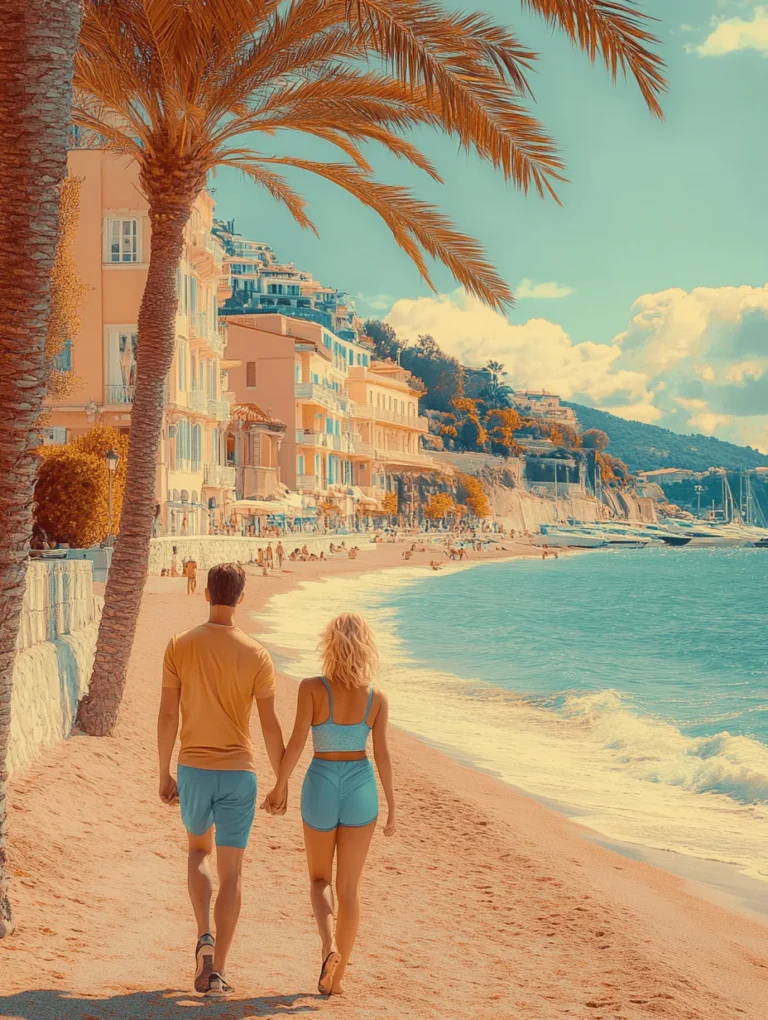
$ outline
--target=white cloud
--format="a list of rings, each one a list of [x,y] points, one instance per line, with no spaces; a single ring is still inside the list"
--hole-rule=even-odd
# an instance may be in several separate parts
[[[574,342],[561,326],[541,317],[514,325],[461,290],[436,297],[397,301],[386,318],[402,338],[416,339],[418,334],[431,333],[444,350],[470,365],[481,366],[491,357],[504,363],[514,387],[553,390],[565,398],[596,406],[626,418],[662,425],[679,432],[701,432],[768,451],[768,284],[762,287],[696,288],[689,292],[677,288],[640,296],[631,308],[628,328],[606,343]]]
[[[768,55],[768,6],[761,5],[756,7],[749,18],[742,17],[716,18],[712,19],[710,33],[701,45],[688,47],[702,56],[720,56],[743,50],[753,50]]]
[[[572,288],[552,282],[535,283],[529,279],[524,279],[514,291],[515,297],[519,299],[557,299],[566,297],[573,293]]]
[[[391,295],[386,294],[366,295],[362,293],[354,294],[355,299],[372,311],[377,312],[385,311],[391,307],[394,299]]]

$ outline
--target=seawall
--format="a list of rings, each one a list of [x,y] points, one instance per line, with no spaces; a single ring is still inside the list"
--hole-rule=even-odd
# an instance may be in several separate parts
[[[152,539],[150,547],[149,575],[159,575],[163,569],[170,571],[173,552],[175,546],[180,565],[185,559],[194,559],[198,568],[198,574],[221,562],[233,562],[248,563],[256,561],[258,549],[271,545],[273,550],[281,540],[287,556],[294,549],[306,545],[310,553],[320,554],[321,550],[328,554],[331,542],[337,545],[344,541],[348,549],[355,545],[361,548],[370,544],[370,535],[354,533],[339,535],[307,535],[298,533],[280,538],[221,536],[168,536]]]
[[[11,774],[20,770],[40,751],[69,736],[76,716],[78,702],[87,689],[95,650],[102,600],[93,593],[91,563],[87,561],[52,560],[27,563],[27,582],[23,605],[14,667],[8,767]]]

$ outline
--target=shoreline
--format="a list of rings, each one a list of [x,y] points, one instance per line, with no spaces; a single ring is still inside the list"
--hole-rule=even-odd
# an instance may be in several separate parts
[[[586,839],[625,858],[661,868],[680,879],[699,897],[737,914],[768,925],[768,883],[741,873],[737,865],[712,857],[700,857],[644,843],[615,838],[580,822],[581,810],[578,805],[549,799],[503,778],[494,769],[485,767],[474,759],[471,751],[429,737],[396,725],[399,731],[470,769],[490,776],[505,786],[555,812],[579,828]],[[459,573],[484,563],[506,563],[537,556],[535,551],[527,555],[518,553],[461,563],[447,563],[445,573]],[[276,659],[281,662],[280,673],[285,676],[286,664],[297,661],[299,650],[283,644],[272,646],[267,632],[263,639]],[[379,565],[359,572],[360,576],[391,573],[414,577],[414,570],[396,563],[388,566]],[[297,581],[298,588],[320,583],[340,575],[332,569],[317,577]],[[251,617],[257,622],[264,621],[269,627],[270,598],[262,608]],[[567,550],[565,556],[578,555],[591,550]]]
[[[244,907],[228,971],[238,994],[221,1008],[208,1004],[220,1020],[329,1010],[340,1020],[508,1020],[553,1020],[557,1017],[635,1020],[720,1020],[727,1015],[762,1020],[768,991],[768,933],[764,925],[700,898],[668,871],[621,856],[584,838],[584,829],[527,795],[395,728],[392,734],[401,826],[393,840],[376,833],[365,878],[362,922],[345,999],[324,1003],[315,994],[320,948],[309,908],[298,799],[306,752],[291,788],[288,816],[272,820],[259,811],[244,868]],[[155,730],[162,656],[169,634],[199,624],[207,610],[201,591],[187,598],[178,579],[154,578],[145,594],[118,730],[112,739],[73,738],[39,757],[10,784],[9,848],[16,933],[0,944],[5,963],[0,1017],[27,1020],[66,1016],[72,1020],[178,1020],[182,1010],[198,1004],[189,991],[194,925],[186,894],[185,842],[177,810],[162,805],[156,795]],[[326,576],[367,573],[403,565],[400,546],[385,545],[352,561],[297,564],[293,574],[263,578],[250,568],[243,613],[259,615],[273,595]],[[280,676],[276,703],[285,731],[293,724],[296,682]],[[254,730],[260,793],[266,792],[271,775],[256,723]]]

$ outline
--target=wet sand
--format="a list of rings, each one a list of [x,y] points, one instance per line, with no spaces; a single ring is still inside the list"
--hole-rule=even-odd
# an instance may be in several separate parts
[[[238,996],[227,1002],[200,1000],[189,993],[195,932],[186,892],[185,841],[177,809],[164,806],[157,797],[155,734],[162,654],[169,636],[206,618],[202,589],[187,598],[183,579],[152,578],[148,585],[117,734],[105,740],[76,736],[40,757],[11,783],[9,833],[12,891],[17,931],[0,944],[0,1017],[16,1020],[210,1017],[225,1020],[324,1013],[338,1018],[418,1018],[554,1020],[558,1018],[713,1020],[765,1020],[768,997],[768,927],[694,895],[680,878],[597,845],[574,823],[518,792],[399,731],[392,733],[401,828],[392,840],[376,834],[366,875],[362,925],[344,999],[320,1000],[315,991],[320,952],[308,901],[298,802],[302,765],[292,786],[289,813],[279,820],[258,813],[246,861],[244,909],[228,970]],[[355,560],[289,564],[292,573],[264,578],[250,570],[242,624],[274,594],[313,577],[403,565],[402,547],[383,545]],[[295,682],[281,677],[277,704],[287,732],[295,702]],[[254,717],[261,793],[269,788],[271,776]],[[434,554],[428,552],[410,561],[425,564]]]

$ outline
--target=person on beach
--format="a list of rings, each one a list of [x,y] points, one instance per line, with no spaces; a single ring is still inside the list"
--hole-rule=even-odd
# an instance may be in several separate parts
[[[283,563],[285,558],[285,551],[283,546],[279,541],[275,550],[275,556],[277,561],[278,569],[282,571],[283,567]]]
[[[184,573],[187,579],[187,593],[188,595],[196,593],[196,586],[197,564],[194,559],[191,559],[186,562],[184,569]]]
[[[274,556],[271,543],[268,543],[267,547],[264,554],[264,558],[266,566],[271,569],[273,566],[274,560]]]
[[[171,559],[170,576],[175,577],[179,576],[179,559],[177,547],[173,545]]]
[[[210,604],[209,621],[191,630],[175,635],[167,646],[163,666],[162,693],[158,719],[159,796],[168,805],[180,802],[181,818],[188,835],[188,888],[197,926],[194,990],[210,997],[227,997],[234,992],[224,974],[240,911],[242,863],[254,817],[257,789],[254,756],[248,729],[252,706],[255,698],[264,741],[273,770],[277,776],[284,753],[283,735],[275,709],[275,675],[272,660],[264,648],[235,625],[236,608],[243,601],[245,574],[240,564],[224,563],[209,569],[205,598]],[[211,927],[212,874],[209,864],[215,835],[219,889],[214,908],[215,939]],[[181,715],[181,741],[176,780],[171,773],[171,761]],[[282,813],[279,804],[273,813]]]
[[[301,797],[301,811],[310,882],[310,899],[321,940],[321,968],[317,991],[324,995],[344,993],[344,975],[356,938],[360,914],[360,881],[377,821],[379,806],[374,770],[366,751],[369,735],[373,732],[373,753],[389,811],[383,834],[393,836],[397,824],[392,766],[387,741],[388,701],[372,682],[379,660],[371,628],[361,615],[346,613],[335,618],[327,627],[321,641],[323,675],[303,680],[299,688],[295,724],[274,787],[261,806],[272,814],[282,814],[286,810],[288,781],[301,755],[311,728],[314,755],[304,780]],[[337,864],[336,881],[337,923],[333,930],[334,900],[331,888],[334,856]]]

